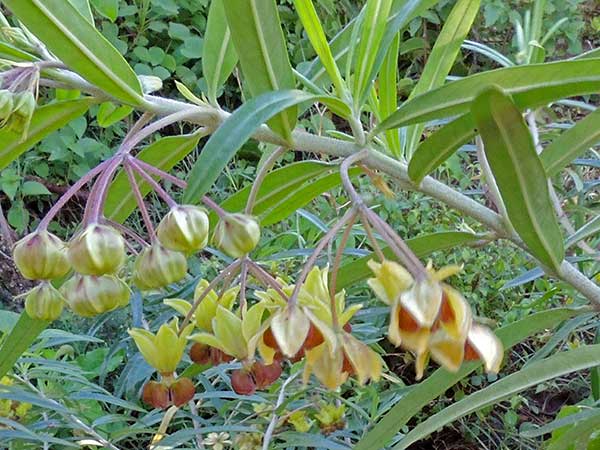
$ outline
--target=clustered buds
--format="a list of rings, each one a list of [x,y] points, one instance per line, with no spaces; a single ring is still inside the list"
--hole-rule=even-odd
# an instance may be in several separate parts
[[[251,395],[255,393],[257,389],[261,390],[269,387],[279,379],[282,373],[282,367],[280,361],[276,361],[268,365],[258,362],[253,363],[249,368],[245,368],[234,370],[231,375],[231,384],[234,391],[241,395]]]
[[[61,288],[61,292],[72,311],[77,314],[84,317],[92,317],[126,306],[129,302],[131,292],[127,284],[119,278],[113,275],[107,275],[99,276],[75,274],[72,278],[65,282]]]
[[[27,294],[25,302],[25,310],[30,317],[37,320],[51,321],[55,320],[61,315],[65,302],[65,300],[61,293],[48,282],[44,281],[39,285],[34,288]]]
[[[221,219],[217,225],[214,233],[213,240],[216,246],[229,256],[236,258],[242,257],[252,251],[257,245],[260,239],[260,226],[254,217],[244,214],[228,214]]]
[[[28,131],[33,114],[35,111],[37,102],[34,94],[29,90],[15,93],[4,88],[0,92],[0,126],[5,126],[10,130],[16,133],[26,135]]]
[[[69,260],[74,270],[83,275],[93,275],[98,276],[116,273],[123,264],[126,257],[124,239],[118,231],[111,227],[99,224],[92,224],[79,233],[70,241],[68,253]]]
[[[368,284],[380,299],[391,306],[391,313],[388,338],[394,345],[403,347],[415,354],[417,379],[422,378],[427,361],[430,356],[447,370],[457,372],[464,360],[483,360],[486,371],[495,373],[499,370],[503,357],[503,348],[501,343],[491,330],[473,322],[470,306],[460,293],[440,280],[459,272],[460,268],[451,266],[436,272],[429,268],[429,274],[425,279],[417,281],[400,265],[391,261],[376,262],[370,261],[369,266],[376,276],[368,280]]]
[[[70,266],[67,258],[65,243],[56,236],[44,230],[39,230],[28,235],[16,243],[13,249],[13,259],[18,269],[25,278],[32,280],[51,280],[59,278],[67,274],[70,270]]]

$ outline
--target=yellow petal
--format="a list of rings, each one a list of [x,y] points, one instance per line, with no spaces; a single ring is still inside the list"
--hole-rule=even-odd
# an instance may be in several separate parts
[[[238,295],[240,290],[240,286],[235,286],[226,290],[222,297],[217,302],[226,309],[231,310],[234,303]]]
[[[225,349],[226,353],[240,360],[247,358],[247,345],[242,332],[242,320],[232,312],[219,305],[213,322],[214,334]]]
[[[273,362],[276,354],[276,350],[266,345],[263,340],[261,336],[257,341],[257,345],[258,351],[265,365],[271,365]]]
[[[304,290],[316,299],[327,302],[329,298],[328,279],[328,266],[321,270],[316,265],[309,273],[302,288]]]
[[[376,381],[380,378],[382,370],[382,361],[378,354],[366,345],[348,333],[343,333],[342,339],[343,347],[345,354],[355,371],[359,383],[363,384],[370,380]]]
[[[386,260],[379,264],[371,259],[368,263],[369,268],[374,272],[376,278],[370,278],[367,282],[378,298],[389,305],[392,305],[403,291],[409,289],[413,282],[412,276],[399,264],[393,261]]]
[[[209,295],[202,300],[198,306],[194,315],[196,324],[200,329],[211,332],[213,330],[212,325],[212,321],[216,314],[218,303],[215,295],[213,296]]]
[[[427,351],[416,354],[415,361],[415,377],[417,381],[421,380],[423,378],[424,372],[428,362],[429,356],[429,352]]]
[[[321,344],[310,351],[312,363],[307,360],[306,365],[310,364],[310,368],[312,372],[323,385],[329,389],[334,390],[336,389],[347,380],[348,376],[347,372],[342,372],[343,362],[343,353],[340,349],[332,354],[328,350],[326,344]]]
[[[439,328],[431,337],[429,347],[432,358],[439,364],[449,371],[453,372],[457,372],[461,366],[464,356],[465,339],[455,339],[442,328]]]
[[[162,302],[166,305],[176,310],[180,315],[185,316],[188,314],[191,309],[192,305],[186,300],[180,299],[166,299]]]
[[[203,332],[199,332],[201,333],[196,333],[188,337],[191,340],[208,345],[208,346],[216,348],[226,353],[227,353],[227,350],[221,343],[217,338],[217,337],[209,333]]]
[[[336,349],[338,344],[338,340],[336,335],[330,324],[331,320],[327,323],[321,320],[317,317],[307,308],[305,308],[304,311],[306,315],[315,326],[319,330],[323,337],[331,353],[333,353]]]
[[[456,290],[447,285],[443,285],[444,298],[446,303],[442,304],[440,318],[440,326],[449,334],[452,339],[464,341],[471,326],[472,322],[472,315],[470,306],[461,294]]]
[[[153,334],[143,329],[136,328],[128,330],[128,332],[133,339],[143,357],[149,365],[158,370],[160,370],[160,360],[158,357],[157,349],[154,341],[155,337]]]
[[[288,307],[275,314],[272,319],[271,328],[273,334],[282,352],[289,357],[296,355],[302,346],[308,334],[310,323],[309,319],[299,307]]]
[[[354,304],[349,307],[339,314],[339,321],[342,326],[344,325],[351,320],[351,318],[364,306],[361,304]]]
[[[474,323],[469,331],[467,341],[470,347],[477,353],[484,364],[486,372],[494,373],[498,373],[503,359],[504,354],[503,345],[496,335],[487,327]]]
[[[390,321],[388,331],[388,337],[389,341],[397,347],[401,345],[402,341],[402,337],[400,331],[399,316],[401,308],[399,301],[395,301],[392,306],[390,316]]]
[[[440,284],[435,281],[427,279],[414,284],[410,290],[403,293],[400,297],[400,301],[402,308],[408,312],[421,327],[426,327],[430,328],[433,324],[438,316],[442,300],[442,289]]]
[[[447,265],[436,271],[432,270],[431,275],[433,279],[440,281],[444,280],[457,274],[462,271],[463,267],[462,265]]]

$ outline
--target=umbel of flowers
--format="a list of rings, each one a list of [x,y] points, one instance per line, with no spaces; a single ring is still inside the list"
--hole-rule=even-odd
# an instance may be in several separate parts
[[[463,361],[482,360],[487,372],[498,373],[503,357],[503,348],[501,342],[490,329],[474,322],[470,306],[461,294],[442,280],[458,272],[461,268],[454,266],[447,266],[436,272],[428,266],[428,276],[417,282],[400,264],[385,259],[381,264],[371,260],[368,264],[375,276],[367,282],[379,299],[391,307],[388,337],[392,343],[413,353],[416,360],[415,365],[417,379],[421,379],[429,357],[448,370],[454,372],[458,371]]]

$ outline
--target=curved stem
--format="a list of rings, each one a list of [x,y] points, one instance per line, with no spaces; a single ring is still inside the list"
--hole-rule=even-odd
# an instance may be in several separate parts
[[[339,324],[337,307],[335,299],[337,288],[337,278],[344,250],[352,230],[352,228],[356,220],[358,212],[356,212],[350,219],[347,224],[337,250],[332,268],[331,279],[329,285],[330,306],[332,317],[332,326],[334,330],[339,330]]]
[[[164,200],[167,205],[171,208],[175,207],[178,203],[161,187],[159,183],[150,176],[139,166],[134,158],[129,158],[129,156],[126,160],[128,166],[129,166],[144,179],[157,194]]]
[[[184,181],[171,174],[141,160],[132,156],[131,159],[146,172],[157,176],[170,182],[178,187],[186,189],[188,183]]]
[[[116,229],[125,235],[129,236],[129,237],[143,246],[148,246],[149,244],[139,235],[136,232],[120,223],[114,221],[106,218],[104,218],[100,221]]]
[[[126,160],[124,167],[126,173],[135,198],[143,220],[147,230],[151,242],[154,242],[156,240],[156,236],[153,224],[146,207],[143,198],[143,196],[136,181],[134,173],[131,167]]]
[[[228,213],[215,202],[210,198],[207,196],[203,196],[202,198],[202,202],[216,213],[221,219],[225,217]]]
[[[282,146],[277,149],[267,158],[257,174],[248,197],[245,209],[245,214],[252,214],[252,211],[255,204],[258,193],[266,176],[272,169],[276,162],[288,149]]]
[[[98,221],[101,215],[110,183],[114,174],[119,166],[122,162],[122,158],[118,155],[115,155],[115,157],[111,158],[110,162],[103,172],[101,176],[99,176],[93,189],[96,191],[93,200],[89,215],[87,218],[86,224],[94,223]],[[90,199],[88,199],[88,203],[90,203]]]
[[[289,300],[288,296],[284,293],[280,284],[276,279],[259,265],[253,261],[247,258],[247,264],[248,262],[250,272],[266,287],[272,287],[287,303]]]
[[[83,177],[70,187],[57,201],[38,225],[38,229],[45,230],[56,215],[75,194],[81,190],[81,188],[91,181],[107,167],[110,163],[112,159],[108,159],[91,170]]]
[[[366,234],[370,242],[372,247],[380,262],[384,261],[386,259],[384,254],[379,245],[367,218],[363,211],[360,212],[361,218],[361,222],[364,228]]]
[[[306,278],[316,262],[319,255],[342,227],[353,218],[357,211],[356,207],[354,206],[344,214],[344,215],[325,235],[317,245],[311,255],[304,264],[302,272],[296,281],[295,286],[289,301],[289,306],[292,307],[296,306],[298,296],[301,288]]]

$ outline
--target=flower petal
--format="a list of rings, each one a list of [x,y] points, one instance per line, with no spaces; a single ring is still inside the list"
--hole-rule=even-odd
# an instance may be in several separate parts
[[[487,327],[477,324],[473,324],[468,334],[467,345],[477,353],[484,364],[486,372],[498,373],[503,359],[504,354],[503,345],[497,336]]]
[[[299,307],[289,307],[289,306],[272,316],[271,329],[279,347],[284,354],[289,357],[296,355],[302,346],[308,334],[310,326],[310,322],[308,318]]]

